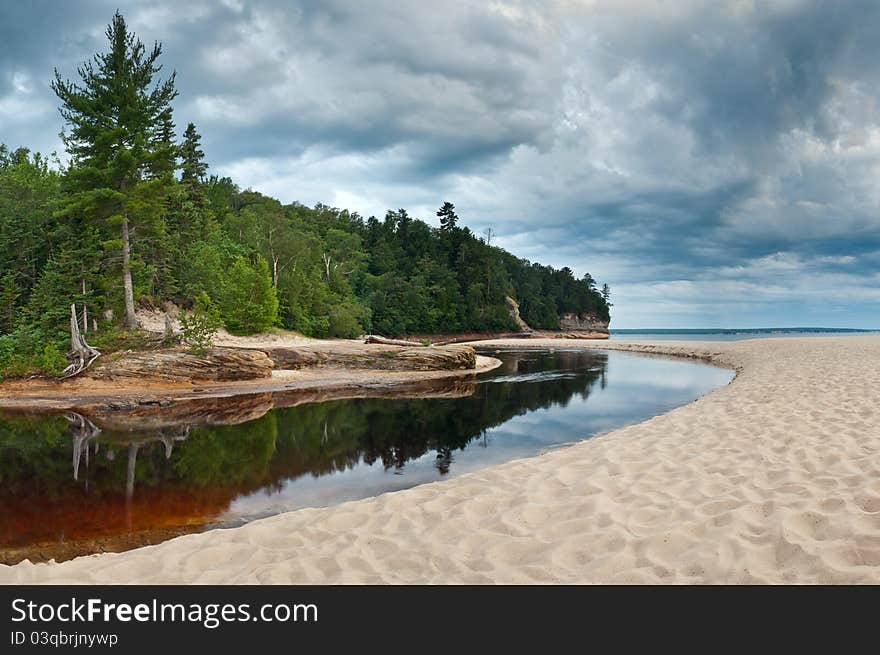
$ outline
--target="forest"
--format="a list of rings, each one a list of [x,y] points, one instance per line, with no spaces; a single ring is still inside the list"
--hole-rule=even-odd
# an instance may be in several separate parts
[[[516,257],[470,230],[449,201],[438,208],[439,228],[396,208],[379,218],[324,205],[285,204],[209,172],[197,127],[189,121],[179,137],[172,104],[178,93],[174,72],[162,78],[161,44],[145,47],[117,12],[107,29],[108,49],[78,67],[78,80],[65,79],[56,71],[51,86],[57,96],[63,124],[64,160],[0,144],[0,377],[59,374],[66,364],[72,302],[90,342],[104,348],[137,347],[138,307],[163,307],[168,300],[186,310],[209,315],[233,334],[249,334],[280,327],[314,337],[354,337],[371,332],[386,336],[515,330],[505,298],[519,302],[521,317],[534,329],[557,329],[561,313],[589,313],[608,321],[610,304],[607,284],[600,289],[589,274],[577,279],[569,268],[556,269]]]

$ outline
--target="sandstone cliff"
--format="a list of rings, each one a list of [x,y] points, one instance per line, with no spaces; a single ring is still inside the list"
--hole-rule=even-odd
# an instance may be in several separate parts
[[[594,314],[589,312],[585,312],[580,314],[570,313],[565,313],[560,316],[560,330],[564,332],[594,332],[608,334],[608,330],[609,322],[600,318]]]
[[[533,330],[520,316],[518,303],[511,297],[507,296],[505,299],[507,307],[511,317],[522,333],[531,333]]]

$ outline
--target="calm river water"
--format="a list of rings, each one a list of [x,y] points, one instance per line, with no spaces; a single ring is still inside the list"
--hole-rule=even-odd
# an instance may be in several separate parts
[[[9,561],[22,558],[34,545],[88,542],[87,550],[124,548],[210,527],[229,526],[296,508],[324,506],[414,486],[539,452],[643,420],[689,402],[732,380],[732,371],[692,362],[628,354],[563,348],[552,350],[484,350],[504,363],[495,371],[464,380],[438,382],[409,392],[429,397],[350,399],[301,404],[301,397],[289,393],[259,394],[190,404],[185,411],[154,408],[147,416],[118,411],[91,418],[74,414],[44,416],[0,415],[0,547]],[[147,535],[143,540],[113,545],[113,538],[132,533]]]

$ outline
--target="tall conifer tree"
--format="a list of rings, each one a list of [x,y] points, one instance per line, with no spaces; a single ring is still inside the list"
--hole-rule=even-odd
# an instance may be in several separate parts
[[[136,328],[132,275],[132,232],[139,229],[144,232],[161,231],[167,193],[173,184],[176,150],[173,141],[173,126],[171,102],[177,95],[174,72],[167,80],[154,80],[162,67],[157,61],[163,50],[158,42],[148,51],[140,40],[128,30],[124,19],[117,11],[106,31],[110,46],[109,52],[98,55],[78,68],[80,83],[64,80],[56,69],[52,87],[62,103],[60,111],[69,128],[61,135],[71,159],[66,181],[70,195],[63,213],[84,215],[91,222],[106,221],[119,227],[126,323],[129,328]]]
[[[206,176],[208,166],[204,159],[205,155],[201,148],[201,137],[194,124],[189,122],[183,136],[183,141],[180,147],[181,167],[181,180],[185,183],[192,185],[202,183]]]

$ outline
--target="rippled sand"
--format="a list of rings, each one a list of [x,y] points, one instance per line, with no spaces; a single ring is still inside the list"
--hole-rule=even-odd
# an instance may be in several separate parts
[[[533,458],[514,461],[457,478],[324,509],[302,510],[258,521],[239,528],[192,535],[135,551],[86,557],[59,564],[0,566],[0,582],[11,583],[586,583],[831,583],[880,582],[880,336],[766,339],[724,343],[600,344],[605,348],[705,357],[740,371],[733,383],[695,402],[645,422]],[[566,342],[565,347],[595,347],[596,343]]]

